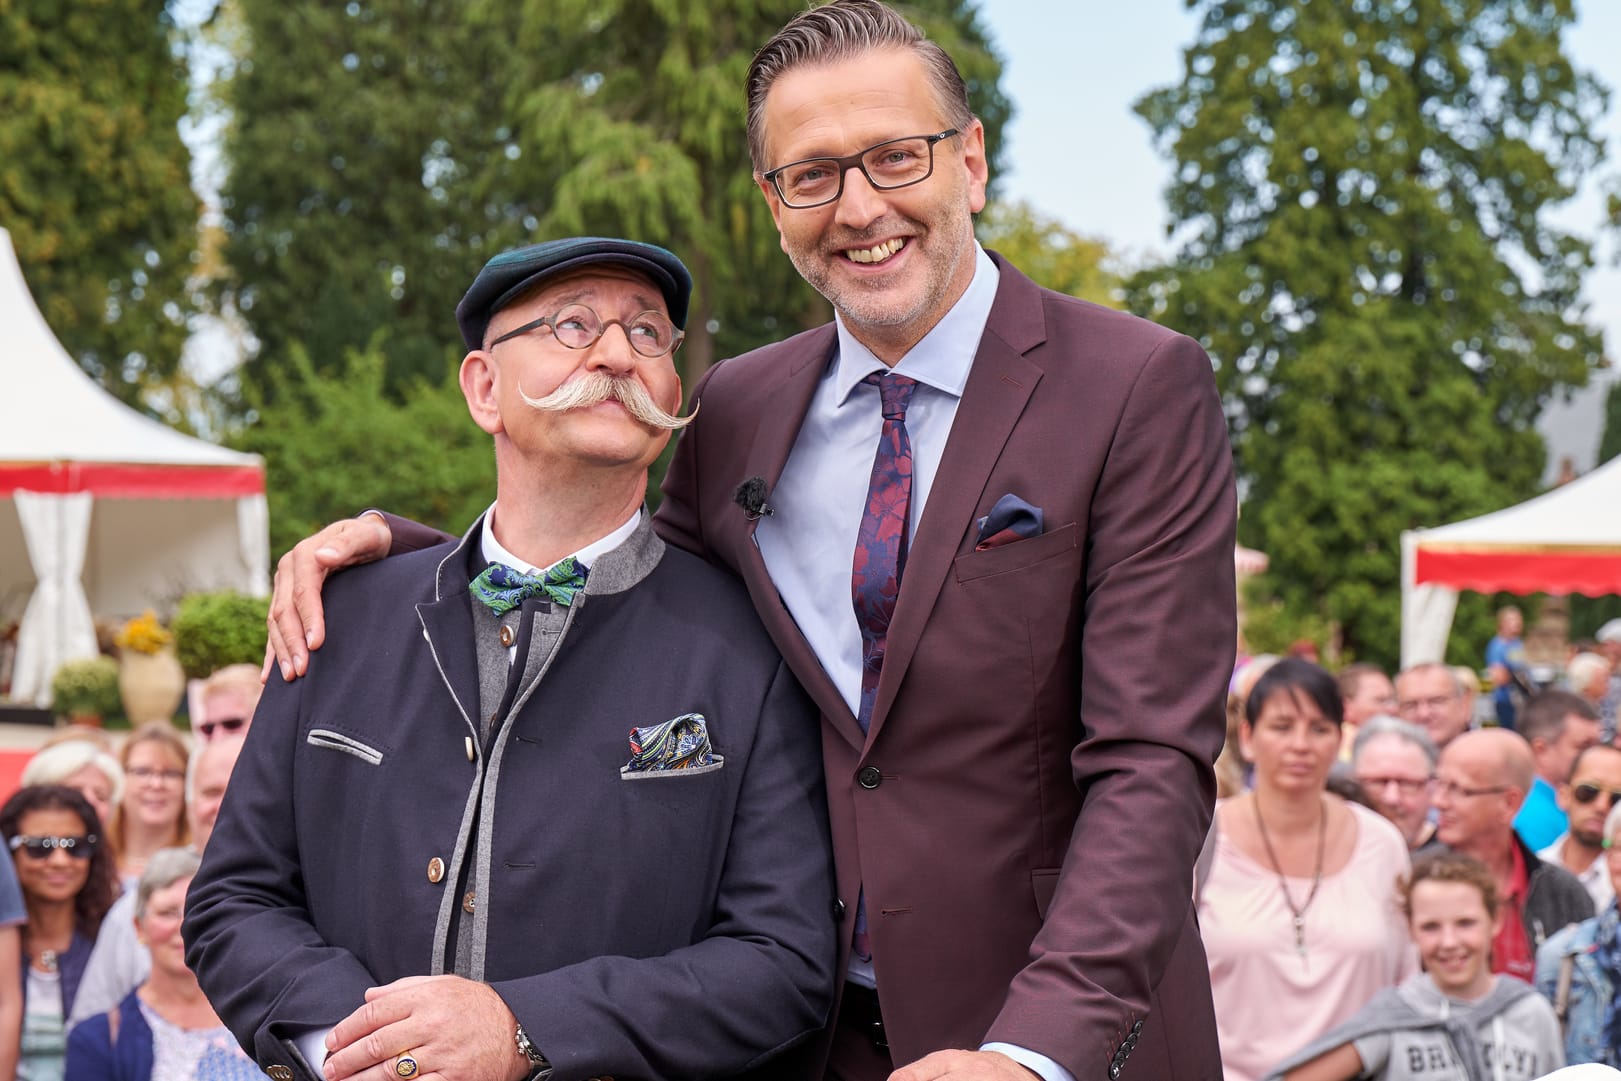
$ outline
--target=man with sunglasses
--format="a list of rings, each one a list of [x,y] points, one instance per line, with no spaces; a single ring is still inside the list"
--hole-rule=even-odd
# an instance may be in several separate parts
[[[685,266],[665,249],[625,240],[572,237],[497,254],[479,273],[455,311],[466,349],[459,380],[472,418],[494,441],[497,498],[462,537],[334,578],[327,596],[332,638],[301,681],[268,686],[187,906],[187,959],[221,1017],[275,1081],[424,1076],[490,1081],[538,1077],[732,1077],[820,1030],[832,998],[835,945],[831,867],[814,713],[732,577],[657,537],[643,508],[648,467],[683,421],[673,353],[682,340],[692,282]]]
[[[1583,750],[1600,742],[1600,723],[1595,708],[1579,695],[1560,690],[1546,690],[1526,701],[1520,713],[1518,730],[1528,743],[1535,763],[1535,777],[1514,822],[1516,832],[1535,850],[1543,850],[1566,832],[1568,825],[1565,811],[1557,798],[1559,788],[1568,783],[1576,757]]]
[[[1568,817],[1569,830],[1538,854],[1540,858],[1574,874],[1593,898],[1596,911],[1603,912],[1614,896],[1610,876],[1601,856],[1604,846],[1604,823],[1611,809],[1621,801],[1621,750],[1599,742],[1579,752],[1571,769],[1569,781],[1560,786],[1557,796],[1559,806]]]
[[[245,664],[235,664],[218,669],[200,682],[194,694],[191,722],[194,735],[201,742],[210,742],[216,739],[244,736],[263,689],[257,667]]]

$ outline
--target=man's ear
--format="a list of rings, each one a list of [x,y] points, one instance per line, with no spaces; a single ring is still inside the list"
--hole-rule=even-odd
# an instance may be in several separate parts
[[[964,166],[967,172],[969,183],[970,211],[976,214],[983,210],[987,202],[988,172],[988,161],[986,156],[983,123],[976,117],[962,136],[963,144]]]
[[[471,416],[481,429],[492,435],[503,432],[504,428],[497,400],[498,364],[487,350],[480,349],[469,352],[462,361],[459,372],[459,384],[464,394]]]

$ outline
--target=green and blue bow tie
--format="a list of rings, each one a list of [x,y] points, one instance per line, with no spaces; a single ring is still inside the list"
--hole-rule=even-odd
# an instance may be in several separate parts
[[[538,575],[528,575],[500,563],[492,563],[471,581],[469,588],[474,598],[487,606],[498,616],[520,606],[526,599],[543,597],[561,606],[569,606],[585,584],[586,569],[571,555]]]

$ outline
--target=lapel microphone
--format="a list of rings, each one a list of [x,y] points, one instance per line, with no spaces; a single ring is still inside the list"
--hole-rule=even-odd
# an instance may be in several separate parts
[[[768,490],[764,477],[752,476],[743,481],[734,491],[733,499],[745,512],[749,521],[753,522],[764,516],[774,516],[774,510],[766,500]]]

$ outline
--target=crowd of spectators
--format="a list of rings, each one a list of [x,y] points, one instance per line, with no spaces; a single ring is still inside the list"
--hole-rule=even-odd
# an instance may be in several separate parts
[[[222,1024],[185,964],[180,928],[186,892],[213,825],[257,700],[256,669],[251,695],[236,674],[204,686],[229,691],[202,696],[191,740],[166,721],[145,725],[116,740],[100,729],[71,727],[60,730],[25,765],[18,790],[0,806],[0,830],[12,859],[0,862],[0,1078],[24,1081],[150,1081],[154,1078],[223,1081],[263,1077]]]
[[[1481,673],[1428,662],[1391,674],[1369,664],[1351,664],[1334,676],[1299,656],[1244,658],[1230,686],[1228,747],[1217,773],[1221,796],[1194,886],[1211,972],[1225,1076],[1229,1081],[1484,1078],[1531,1081],[1569,1064],[1621,1065],[1621,918],[1615,901],[1621,854],[1621,748],[1616,745],[1615,709],[1621,698],[1621,620],[1605,626],[1599,643],[1578,644],[1555,686],[1537,687],[1526,666],[1518,611],[1504,610]]]

